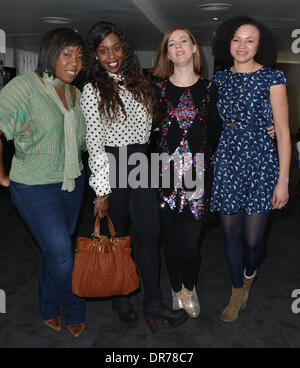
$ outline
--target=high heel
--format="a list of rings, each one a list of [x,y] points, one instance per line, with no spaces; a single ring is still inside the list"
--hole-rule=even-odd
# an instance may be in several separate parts
[[[153,316],[148,315],[144,317],[146,318],[145,319],[148,325],[152,332],[152,333],[156,333],[158,330],[158,329],[155,319],[154,320]]]
[[[132,306],[130,302],[129,297],[125,296],[116,296],[112,297],[112,307],[113,311],[117,311],[121,320],[124,322],[133,322],[137,321],[137,315]]]
[[[173,327],[176,327],[183,323],[187,318],[186,312],[182,309],[175,311],[169,308],[163,303],[159,301],[152,302],[147,304],[144,303],[144,316],[147,323],[152,332],[153,333],[157,333],[158,329],[155,319],[159,319],[163,321]]]

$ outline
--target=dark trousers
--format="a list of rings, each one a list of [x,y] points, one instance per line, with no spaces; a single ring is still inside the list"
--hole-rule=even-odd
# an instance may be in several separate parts
[[[130,225],[131,224],[136,235],[137,239],[136,255],[143,283],[145,300],[160,299],[160,259],[159,236],[159,218],[157,194],[156,190],[151,188],[143,188],[139,187],[134,189],[127,185],[126,188],[112,187],[112,192],[109,196],[109,208],[108,212],[114,226],[116,233],[121,236],[129,235]],[[118,147],[106,147],[106,151],[112,154],[116,157],[116,171],[117,183],[119,182],[118,173],[119,166]],[[136,152],[145,152],[146,147],[142,145],[133,145],[128,147],[128,154]],[[128,175],[135,166],[128,164],[127,169]]]
[[[177,292],[181,290],[182,284],[188,289],[192,290],[196,283],[200,265],[200,253],[198,243],[202,228],[202,221],[194,219],[192,216],[175,214],[166,203],[163,207],[160,208],[160,219],[161,233],[164,250],[165,259],[170,279],[172,289]]]

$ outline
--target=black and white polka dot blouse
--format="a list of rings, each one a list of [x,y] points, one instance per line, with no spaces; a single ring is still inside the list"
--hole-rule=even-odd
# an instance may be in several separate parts
[[[124,121],[124,115],[121,109],[120,110],[117,121],[110,122],[107,116],[99,116],[98,108],[99,92],[95,93],[93,86],[90,82],[83,89],[81,100],[81,107],[85,116],[87,129],[86,132],[86,142],[89,155],[88,161],[91,172],[89,180],[90,185],[98,196],[109,194],[111,190],[109,183],[109,164],[107,156],[105,152],[105,146],[118,147],[136,143],[143,144],[149,142],[152,120],[152,118],[143,105],[135,101],[133,95],[123,86],[120,87],[120,96],[125,108],[127,117]],[[118,76],[109,74],[111,77],[116,78]]]

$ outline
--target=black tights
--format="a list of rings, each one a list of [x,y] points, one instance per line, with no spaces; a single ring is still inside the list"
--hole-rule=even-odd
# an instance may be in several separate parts
[[[240,211],[234,214],[226,214],[220,211],[220,219],[223,238],[224,250],[226,259],[229,269],[232,283],[235,288],[243,287],[243,280],[244,258],[245,260],[246,276],[252,276],[261,260],[262,255],[264,248],[264,243],[263,236],[268,217],[268,214],[255,213],[250,215],[245,214],[241,209]]]
[[[160,213],[161,232],[165,258],[172,289],[176,292],[180,291],[183,284],[188,290],[192,290],[196,283],[200,265],[200,252],[198,246],[198,242],[202,227],[202,220],[196,220],[190,216],[175,215],[169,208],[167,204],[165,204],[164,208],[161,208]]]

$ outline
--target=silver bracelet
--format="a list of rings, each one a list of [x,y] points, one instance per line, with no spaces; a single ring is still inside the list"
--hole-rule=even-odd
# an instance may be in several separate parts
[[[100,203],[104,202],[108,197],[108,195],[104,196],[106,197],[100,198],[96,198],[93,202],[93,204]]]

